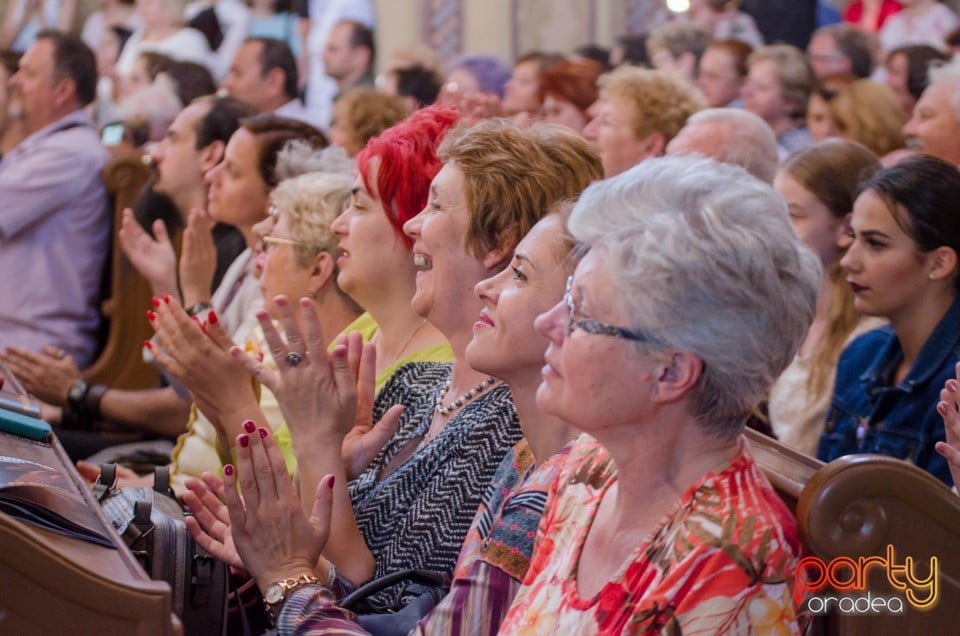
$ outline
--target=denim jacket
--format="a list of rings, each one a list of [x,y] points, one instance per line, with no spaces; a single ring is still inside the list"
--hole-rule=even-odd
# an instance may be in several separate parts
[[[898,339],[890,325],[869,332],[853,341],[840,355],[831,407],[827,412],[824,432],[820,440],[817,455],[822,461],[830,461],[844,455],[856,453],[877,453],[910,461],[950,485],[952,481],[946,461],[934,449],[935,442],[945,440],[944,424],[936,409],[940,392],[946,380],[954,376],[956,363],[960,358],[960,298],[953,304],[927,340],[907,375],[898,386],[891,386],[891,380],[902,359],[902,350]]]

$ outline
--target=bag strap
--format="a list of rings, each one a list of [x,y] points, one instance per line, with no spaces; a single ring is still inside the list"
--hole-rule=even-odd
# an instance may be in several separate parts
[[[116,490],[117,483],[116,464],[106,463],[101,465],[101,471],[93,487],[93,493],[96,500],[100,503]]]
[[[368,597],[401,581],[411,581],[426,585],[434,586],[449,585],[449,578],[442,574],[425,570],[415,569],[408,569],[392,573],[372,580],[362,585],[340,601],[339,606],[344,609],[351,610],[358,604]]]
[[[158,493],[175,498],[175,496],[170,485],[170,477],[169,466],[156,466],[154,469],[154,490]]]

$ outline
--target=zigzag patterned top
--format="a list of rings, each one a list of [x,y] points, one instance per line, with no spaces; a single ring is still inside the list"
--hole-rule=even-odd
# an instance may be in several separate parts
[[[452,416],[444,430],[385,479],[379,482],[380,472],[406,444],[425,435],[429,427],[437,397],[450,374],[450,363],[410,363],[400,369],[379,393],[374,408],[375,422],[392,405],[400,403],[405,405],[398,432],[384,448],[368,469],[348,486],[359,529],[376,560],[376,577],[410,568],[418,568],[451,575],[463,542],[482,497],[503,457],[522,437],[509,388],[502,384],[480,395]],[[377,602],[392,603],[392,596],[389,589],[376,597]]]

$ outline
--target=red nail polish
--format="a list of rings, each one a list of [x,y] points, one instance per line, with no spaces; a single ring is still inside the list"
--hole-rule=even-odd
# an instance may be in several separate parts
[[[156,318],[156,313],[151,310],[147,310],[146,312],[146,316],[148,320],[148,321],[152,323]]]
[[[216,314],[213,310],[210,310],[208,314],[208,320],[209,324],[214,325],[218,324],[218,318]]]
[[[239,438],[240,447],[247,448],[249,444],[249,437],[246,435],[241,435]]]
[[[261,438],[261,439],[265,439],[267,436],[267,432],[265,428],[260,428],[258,431]]]
[[[251,420],[246,420],[243,424],[244,430],[248,433],[253,433],[256,427],[254,422]]]
[[[334,488],[335,482],[335,475],[330,475],[329,479],[328,480],[328,488],[332,490]]]
[[[159,308],[160,304],[160,300],[156,297],[154,295],[151,300],[153,305],[155,308]]]
[[[153,351],[153,343],[149,340],[145,340],[143,344],[148,350]]]
[[[167,304],[169,304],[170,300],[169,294],[165,293],[162,296],[163,302]]]
[[[232,476],[234,473],[234,468],[232,465],[228,464],[224,466],[224,474],[228,476]]]

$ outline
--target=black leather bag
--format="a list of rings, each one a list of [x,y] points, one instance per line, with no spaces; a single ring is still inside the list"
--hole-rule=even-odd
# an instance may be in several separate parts
[[[172,589],[174,610],[182,622],[185,636],[227,634],[227,600],[229,592],[229,570],[226,564],[210,555],[194,541],[184,523],[185,512],[170,491],[167,467],[157,468],[154,488],[117,488],[115,464],[104,464],[93,491],[105,514],[151,578],[167,582]]]
[[[446,596],[450,588],[449,576],[423,570],[409,569],[390,574],[370,581],[358,588],[340,601],[339,606],[357,614],[359,624],[374,636],[407,636],[425,616]],[[386,605],[371,600],[374,595],[391,587],[395,587],[391,595],[393,602]]]

